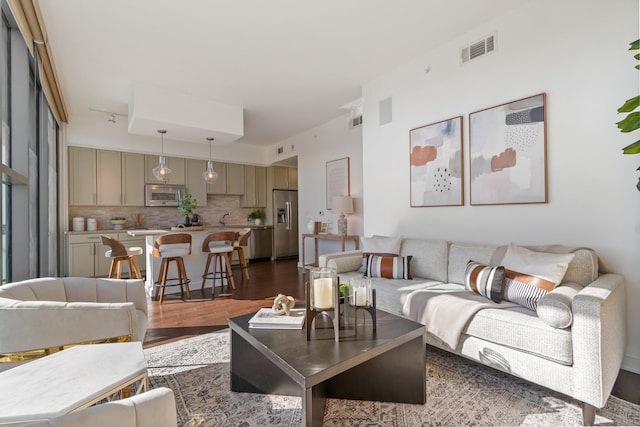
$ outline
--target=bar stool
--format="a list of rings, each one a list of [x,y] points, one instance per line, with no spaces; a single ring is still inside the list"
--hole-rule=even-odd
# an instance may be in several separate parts
[[[235,282],[232,273],[230,258],[234,251],[233,243],[238,239],[238,232],[217,232],[208,235],[204,240],[202,246],[202,251],[208,254],[207,260],[203,277],[201,290],[203,291],[207,277],[211,277],[213,281],[212,286],[212,300],[215,295],[215,289],[216,279],[220,278],[221,288],[224,284],[224,278],[235,290]],[[213,268],[211,273],[208,272],[213,258]]]
[[[152,255],[162,259],[159,272],[158,279],[155,283],[156,286],[154,298],[158,299],[158,292],[160,292],[159,302],[162,304],[164,298],[165,288],[168,286],[180,286],[181,297],[184,301],[184,291],[186,286],[187,298],[191,298],[189,286],[190,281],[187,277],[183,257],[191,253],[191,246],[192,238],[190,234],[182,233],[160,235],[155,241]],[[172,261],[176,263],[178,278],[168,278],[168,272],[169,266]],[[169,281],[177,281],[177,283],[166,283]]]
[[[233,245],[234,252],[238,254],[239,264],[238,268],[242,269],[242,273],[243,283],[245,279],[248,281],[250,280],[247,261],[244,253],[243,246],[247,246],[248,239],[251,233],[251,229],[247,229],[245,233],[240,236],[238,240],[234,241],[234,247]]]
[[[128,262],[129,274],[129,278],[133,278],[135,273],[135,278],[142,279],[136,257],[144,253],[143,249],[139,247],[133,247],[127,248],[118,240],[105,235],[100,235],[102,244],[111,248],[105,252],[105,257],[111,258],[111,262],[109,274],[109,278],[121,279],[121,262]]]

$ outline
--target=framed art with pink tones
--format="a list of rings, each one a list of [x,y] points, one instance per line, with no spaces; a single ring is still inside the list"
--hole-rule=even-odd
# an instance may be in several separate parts
[[[546,93],[529,97],[475,112],[469,114],[470,201],[471,205],[518,204],[529,203],[547,203],[546,118]]]
[[[462,121],[462,116],[452,118],[413,129],[409,131],[410,147],[410,207],[453,206],[463,205]]]

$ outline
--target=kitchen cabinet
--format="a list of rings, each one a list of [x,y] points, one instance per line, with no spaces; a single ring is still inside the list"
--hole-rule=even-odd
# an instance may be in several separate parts
[[[145,258],[144,254],[145,246],[145,242],[144,238],[130,236],[125,232],[103,232],[101,233],[90,233],[66,234],[66,244],[67,262],[66,275],[72,277],[107,277],[110,269],[111,259],[105,256],[105,252],[109,250],[109,247],[101,243],[100,234],[104,234],[122,242],[126,248],[135,246],[143,248],[143,254],[136,257],[139,266],[144,269],[145,263]],[[124,269],[123,274],[128,274],[128,270]]]
[[[168,180],[164,181],[165,184],[182,185],[186,185],[185,168],[186,159],[173,157],[165,157],[167,166],[172,172]],[[150,183],[157,184],[162,182],[157,180],[153,174],[153,170],[159,163],[159,155],[145,155],[145,182]]]
[[[127,206],[144,206],[145,202],[144,183],[145,157],[143,154],[131,153],[122,153],[122,205]]]
[[[122,204],[122,161],[120,152],[103,150],[96,150],[97,160],[97,174],[96,178],[97,188],[97,205],[106,206],[117,206]]]
[[[68,155],[69,163],[69,205],[76,206],[95,206],[97,202],[96,194],[97,190],[97,186],[96,182],[97,178],[97,158],[95,149],[76,147],[69,147]]]
[[[207,188],[208,184],[203,179],[202,174],[206,169],[208,161],[191,159],[186,159],[186,191],[192,195],[198,202],[198,207],[206,206],[207,202]]]
[[[69,147],[69,205],[74,206],[144,206],[144,155],[140,154],[75,147]]]
[[[265,167],[245,165],[244,168],[244,194],[241,200],[241,207],[266,207],[266,190],[267,186],[266,179],[267,174]]]
[[[273,166],[269,169],[271,169],[273,180],[273,189],[296,190],[298,189],[297,169],[279,166]]]
[[[225,194],[240,195],[244,194],[244,165],[239,164],[214,162],[214,169],[219,175],[217,180],[212,184],[208,184],[207,194]]]

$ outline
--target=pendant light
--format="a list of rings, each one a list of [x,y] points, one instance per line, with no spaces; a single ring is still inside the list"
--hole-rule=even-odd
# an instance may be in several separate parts
[[[153,173],[156,179],[160,181],[164,181],[168,180],[172,172],[171,169],[166,166],[166,159],[164,155],[164,134],[168,133],[164,129],[160,129],[156,131],[160,133],[161,137],[162,144],[161,149],[161,155],[159,158],[159,164],[153,169]]]
[[[209,159],[207,163],[207,169],[202,173],[203,178],[206,183],[211,184],[215,182],[218,178],[218,174],[213,168],[213,163],[211,159],[211,148],[212,142],[215,138],[210,137],[206,138],[209,143]]]

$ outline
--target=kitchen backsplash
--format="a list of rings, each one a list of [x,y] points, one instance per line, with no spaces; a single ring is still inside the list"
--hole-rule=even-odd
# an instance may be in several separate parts
[[[182,222],[182,218],[177,207],[141,207],[119,206],[69,206],[69,220],[68,229],[72,231],[72,218],[77,217],[96,218],[98,230],[109,230],[113,228],[110,222],[112,217],[125,217],[128,222],[124,225],[124,229],[135,226],[135,218],[137,214],[145,215],[141,226],[145,228],[167,227],[174,226]],[[218,225],[224,214],[229,213],[225,220],[225,224],[253,224],[247,220],[247,215],[256,208],[240,208],[240,196],[208,195],[206,207],[200,203],[195,211],[201,218],[205,226]]]

